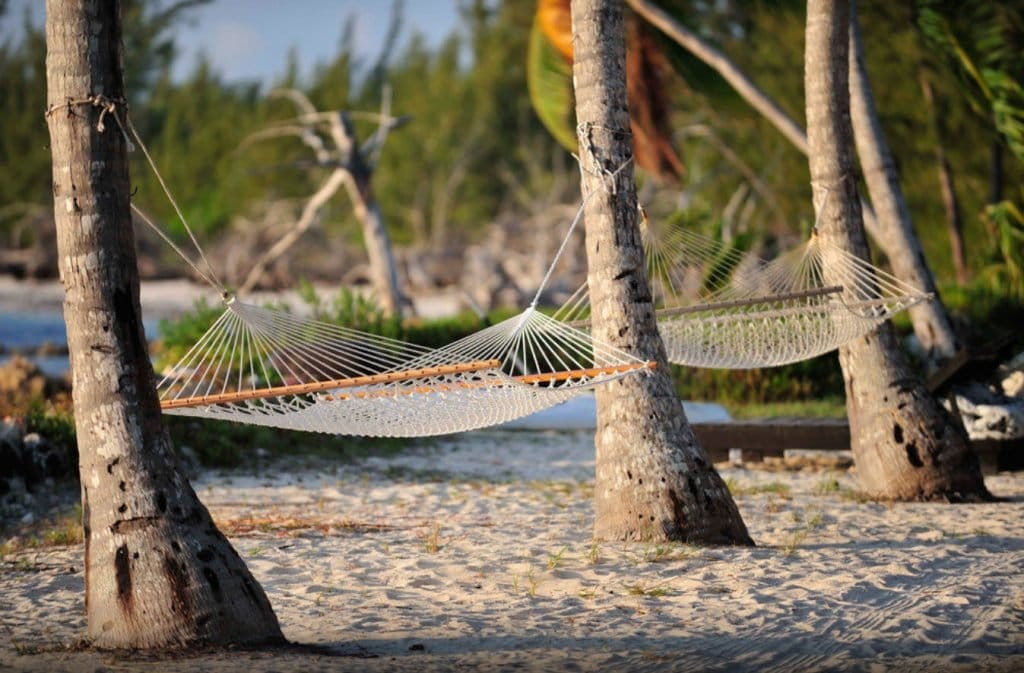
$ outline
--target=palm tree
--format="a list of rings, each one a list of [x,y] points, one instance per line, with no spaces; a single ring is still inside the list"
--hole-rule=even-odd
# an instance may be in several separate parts
[[[573,67],[583,192],[596,193],[586,205],[586,244],[594,337],[641,357],[659,363],[649,376],[627,377],[597,390],[598,422],[596,437],[595,537],[599,539],[652,540],[685,540],[702,543],[753,544],[727,488],[690,429],[669,376],[664,346],[656,328],[650,289],[645,272],[631,159],[633,155],[626,93],[623,7],[617,0],[572,0],[572,30],[575,55]]]
[[[140,315],[139,284],[129,201],[131,192],[122,123],[125,91],[121,66],[120,3],[97,0],[48,0],[46,10],[48,121],[52,148],[54,205],[61,275],[66,291],[64,309],[72,371],[74,407],[79,453],[84,534],[87,637],[102,648],[161,648],[202,643],[283,641],[280,627],[265,594],[225,537],[220,533],[179,468],[162,421]]]
[[[899,347],[892,325],[887,323],[874,332],[839,349],[845,384],[853,454],[862,488],[873,497],[901,500],[978,500],[991,498],[984,484],[977,459],[971,450],[964,430],[913,375]],[[850,0],[808,0],[805,63],[805,88],[810,170],[821,236],[867,260],[869,253],[862,221],[854,169],[853,131],[850,121],[849,52]]]

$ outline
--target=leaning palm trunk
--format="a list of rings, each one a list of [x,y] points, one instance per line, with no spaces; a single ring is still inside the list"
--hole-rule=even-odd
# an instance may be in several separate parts
[[[887,323],[874,332],[839,349],[845,384],[853,454],[862,488],[869,495],[880,498],[904,500],[929,499],[967,500],[989,498],[975,455],[971,452],[965,432],[914,377],[897,343],[891,324]],[[854,170],[852,130],[849,119],[848,46],[849,0],[809,0],[806,35],[805,82],[811,176],[817,210],[824,209],[819,218],[819,236],[866,259],[869,255],[861,217]]]
[[[855,0],[851,0],[849,48],[849,75],[852,121],[858,156],[878,222],[875,234],[881,247],[887,251],[900,251],[889,256],[894,273],[902,280],[938,297],[938,289],[925,261],[923,250],[913,228],[910,213],[900,186],[895,165],[879,120],[865,64],[864,48],[857,15]],[[917,303],[909,309],[914,332],[924,351],[928,362],[935,363],[951,358],[960,346],[945,309],[939,300]]]
[[[283,640],[278,622],[261,588],[215,525],[179,468],[162,421],[140,315],[139,286],[129,203],[130,190],[125,141],[117,129],[124,114],[119,3],[102,0],[48,0],[46,25],[49,122],[53,163],[53,186],[60,269],[66,292],[64,310],[73,378],[73,399],[79,453],[84,534],[87,637],[100,648],[151,648],[213,643]]]
[[[583,191],[595,194],[586,205],[586,241],[594,337],[640,357],[658,362],[650,376],[629,377],[597,390],[598,420],[596,443],[595,538],[631,540],[685,540],[701,543],[752,544],[732,497],[690,429],[669,377],[665,350],[656,327],[650,289],[646,278],[632,169],[630,125],[626,100],[623,6],[614,0],[573,0],[572,19],[575,52],[574,73]]]

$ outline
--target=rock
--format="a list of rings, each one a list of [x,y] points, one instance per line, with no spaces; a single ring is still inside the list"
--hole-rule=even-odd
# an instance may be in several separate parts
[[[23,447],[20,430],[15,423],[4,420],[0,424],[0,476],[0,494],[4,494],[14,489],[10,482],[23,471],[22,458]]]
[[[1004,394],[1009,397],[1013,397],[1020,398],[1024,397],[1024,371],[1019,370],[1012,372],[1007,376],[1001,380],[1000,384]]]
[[[38,397],[44,394],[46,387],[46,380],[39,369],[33,364],[21,356],[16,355],[0,368],[0,392],[23,393]]]
[[[67,385],[61,379],[52,379],[44,375],[36,365],[23,357],[16,355],[0,367],[0,394],[10,394],[28,397],[48,397],[67,390]]]
[[[51,341],[46,341],[39,345],[35,353],[40,356],[50,356],[67,355],[68,351],[65,345],[56,343]]]
[[[22,459],[26,476],[26,480],[30,486],[44,481],[48,478],[62,477],[68,470],[67,457],[63,452],[37,433],[29,433],[24,436],[23,443]]]
[[[957,405],[970,439],[1012,439],[1024,437],[1024,399],[1008,397],[981,384],[973,383],[955,388]]]

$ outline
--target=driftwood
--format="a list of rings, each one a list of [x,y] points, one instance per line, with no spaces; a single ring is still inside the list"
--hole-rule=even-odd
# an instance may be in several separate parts
[[[327,178],[305,204],[301,214],[289,230],[258,259],[239,288],[239,293],[246,293],[256,285],[268,266],[281,257],[315,224],[324,205],[344,186],[351,200],[356,217],[361,223],[370,264],[372,278],[378,301],[386,313],[400,315],[407,301],[400,290],[396,265],[391,245],[380,210],[373,196],[371,183],[375,160],[390,131],[405,123],[408,119],[392,117],[390,113],[390,91],[385,89],[381,112],[374,116],[379,123],[377,131],[361,145],[353,130],[351,119],[356,114],[339,111],[318,112],[305,95],[295,89],[285,89],[271,94],[287,98],[296,105],[300,113],[296,118],[267,128],[249,137],[243,145],[262,140],[281,137],[297,137],[313,151],[318,166],[332,168]]]

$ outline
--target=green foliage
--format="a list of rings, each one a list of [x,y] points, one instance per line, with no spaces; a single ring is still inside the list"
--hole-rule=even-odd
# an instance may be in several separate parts
[[[318,320],[343,326],[352,329],[396,339],[402,337],[402,325],[400,319],[387,316],[373,298],[343,287],[332,297],[326,301],[318,295],[310,283],[304,281],[299,284],[299,296],[312,311],[313,317]]]
[[[726,402],[735,405],[758,404],[786,401],[811,401],[841,399],[844,394],[842,375],[835,353],[829,353],[810,360],[780,367],[740,370],[702,369],[673,366],[673,376],[679,396],[686,399]]]
[[[1024,78],[1024,12],[1019,3],[1002,0],[973,0],[966,2],[947,0],[918,0],[918,24],[927,41],[945,55],[960,77],[963,93],[976,113],[991,120],[992,125],[1019,159],[1024,160],[1024,88],[1021,83]]]
[[[1000,260],[984,268],[979,277],[988,283],[991,289],[1005,293],[1007,298],[1024,303],[1024,214],[1017,204],[1009,199],[986,207],[985,215],[997,232],[997,245]],[[1022,202],[1024,202],[1024,189],[1022,189]]]
[[[173,319],[162,319],[158,325],[159,338],[157,348],[158,355],[154,364],[155,369],[159,371],[178,362],[200,339],[223,312],[223,307],[219,305],[213,306],[202,297],[194,303],[191,311],[185,312]]]
[[[1003,339],[1009,339],[1012,351],[1019,352],[1024,346],[1024,332],[1019,328],[1024,322],[1024,300],[1011,298],[1007,292],[1007,288],[999,284],[997,275],[982,274],[967,286],[949,286],[941,288],[943,300],[955,317],[968,344],[974,346],[984,346]]]

